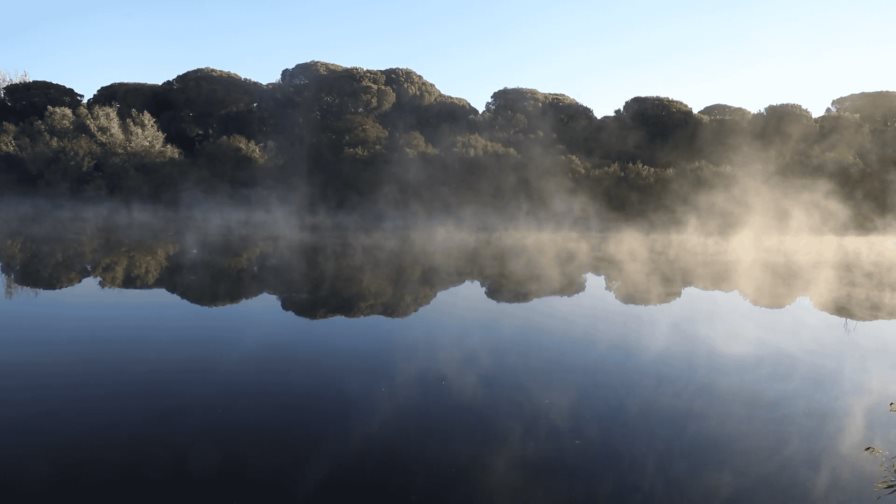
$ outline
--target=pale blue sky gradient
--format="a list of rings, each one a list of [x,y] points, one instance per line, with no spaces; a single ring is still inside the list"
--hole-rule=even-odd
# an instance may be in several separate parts
[[[797,102],[820,115],[833,98],[856,92],[896,88],[896,37],[893,32],[896,0],[834,1],[816,0],[731,2],[694,0],[671,2],[640,0],[626,2],[546,1],[482,2],[361,1],[297,2],[273,1],[174,1],[132,2],[91,0],[77,2],[36,0],[28,2],[8,2],[1,8],[0,69],[11,71],[27,70],[31,77],[67,84],[88,97],[103,84],[120,81],[162,82],[192,68],[210,66],[233,71],[261,82],[275,81],[282,69],[313,59],[369,68],[410,67],[448,93],[466,98],[480,110],[493,92],[503,87],[520,86],[567,94],[591,107],[598,116],[609,114],[634,95],[664,95],[683,100],[697,110],[708,104],[722,102],[758,110],[771,103]]]

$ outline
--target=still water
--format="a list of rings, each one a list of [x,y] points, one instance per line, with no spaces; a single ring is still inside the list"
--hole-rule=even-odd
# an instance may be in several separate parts
[[[826,244],[837,255],[804,255],[797,266],[760,250],[736,261],[701,242],[702,257],[663,244],[607,248],[608,237],[507,235],[343,236],[308,234],[290,240],[237,233],[128,233],[127,229],[31,226],[4,232],[0,249],[8,295],[0,303],[0,496],[3,502],[747,502],[871,502],[887,493],[875,486],[892,475],[879,466],[888,454],[868,453],[865,448],[896,449],[896,414],[888,411],[896,396],[896,325],[891,320],[888,272],[868,262],[870,242]]]

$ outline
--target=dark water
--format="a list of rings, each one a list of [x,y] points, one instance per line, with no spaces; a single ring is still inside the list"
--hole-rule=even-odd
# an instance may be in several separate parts
[[[810,270],[756,257],[735,263],[717,254],[685,262],[665,244],[641,258],[595,246],[607,237],[486,236],[308,235],[292,240],[236,235],[134,234],[79,228],[65,232],[40,226],[8,231],[0,241],[8,299],[0,302],[0,493],[4,502],[871,502],[884,493],[874,487],[886,475],[865,447],[896,448],[896,414],[888,412],[896,393],[894,322],[887,321],[889,297],[848,254],[805,261]],[[820,288],[835,266],[846,269],[835,295]]]

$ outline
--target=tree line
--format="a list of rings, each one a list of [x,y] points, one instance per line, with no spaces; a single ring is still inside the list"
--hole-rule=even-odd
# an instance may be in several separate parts
[[[611,116],[600,117],[568,96],[519,87],[496,91],[481,113],[463,99],[447,96],[412,70],[396,68],[378,71],[313,61],[284,70],[276,83],[262,84],[225,71],[208,68],[192,70],[161,84],[117,83],[103,86],[89,100],[65,85],[44,81],[11,82],[3,86],[0,106],[0,192],[96,199],[146,200],[173,203],[207,195],[241,199],[274,198],[308,209],[355,211],[366,209],[412,210],[427,215],[461,210],[523,216],[562,215],[602,208],[627,217],[662,215],[703,189],[734,183],[745,170],[772,181],[813,179],[827,182],[852,209],[856,223],[869,223],[892,214],[895,205],[890,200],[896,166],[896,92],[884,91],[854,94],[835,99],[825,114],[817,118],[797,104],[775,104],[757,112],[718,103],[696,112],[680,101],[663,97],[634,97]]]

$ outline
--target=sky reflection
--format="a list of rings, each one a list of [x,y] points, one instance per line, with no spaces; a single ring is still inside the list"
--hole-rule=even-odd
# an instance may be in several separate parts
[[[4,453],[0,485],[16,497],[35,497],[81,489],[100,496],[136,496],[134,489],[158,484],[139,498],[162,497],[175,487],[185,496],[298,497],[336,500],[374,494],[399,500],[555,500],[790,502],[871,500],[879,473],[874,459],[863,452],[864,446],[896,447],[896,421],[887,410],[892,397],[892,322],[850,323],[816,310],[805,297],[782,309],[754,308],[738,294],[686,289],[678,301],[651,307],[625,305],[616,300],[601,277],[588,276],[586,292],[572,297],[548,297],[521,304],[500,304],[486,298],[480,285],[471,281],[439,294],[433,302],[404,320],[375,317],[310,321],[284,312],[270,294],[219,309],[190,305],[161,290],[101,289],[90,279],[74,287],[0,302],[4,330],[0,334],[0,450]]]

